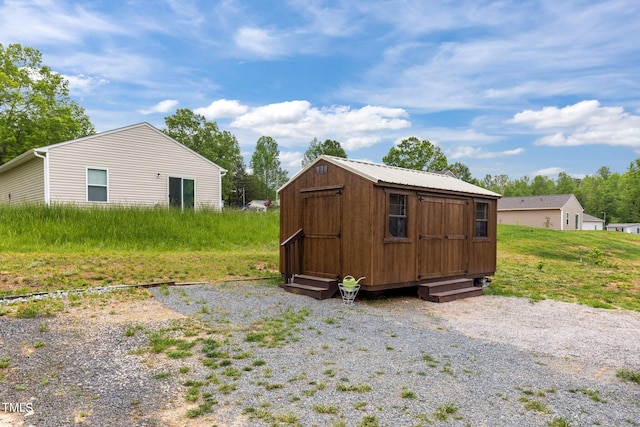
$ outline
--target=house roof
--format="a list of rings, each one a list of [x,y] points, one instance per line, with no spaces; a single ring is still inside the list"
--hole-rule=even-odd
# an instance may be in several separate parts
[[[583,222],[604,222],[604,220],[590,215],[585,213],[584,215],[583,213]]]
[[[110,134],[127,130],[138,127],[146,127],[158,133],[159,135],[191,152],[195,155],[200,157],[219,168],[223,174],[228,171],[215,163],[170,137],[148,123],[144,122],[123,127],[108,131],[102,132],[76,139],[31,149],[14,158],[8,162],[0,166],[0,174],[16,167],[23,163],[36,157],[41,157],[54,148],[65,145],[79,142]]]
[[[640,226],[640,223],[611,223],[607,225],[607,228],[625,228],[629,227]]]
[[[278,191],[285,187],[296,178],[305,171],[313,167],[317,162],[324,160],[358,175],[374,183],[381,184],[393,184],[464,193],[481,195],[499,198],[499,194],[478,186],[466,182],[448,174],[443,174],[407,169],[359,160],[355,160],[325,155],[321,155],[312,162],[296,174],[284,185]]]
[[[504,197],[498,201],[498,210],[528,210],[551,209],[561,209],[572,197],[576,197],[572,194],[564,194],[560,195],[533,196],[519,197]]]

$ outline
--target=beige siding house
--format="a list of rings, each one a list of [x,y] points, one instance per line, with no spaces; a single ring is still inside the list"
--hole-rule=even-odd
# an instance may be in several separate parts
[[[226,173],[224,169],[169,137],[148,123],[141,123],[74,140],[30,150],[0,166],[0,203],[20,204],[25,203],[69,203],[77,205],[168,206],[221,209],[222,205],[221,188],[221,178]]]
[[[510,224],[546,228],[558,230],[581,230],[583,220],[583,209],[576,197],[572,194],[559,195],[516,197],[505,197],[498,200],[497,214],[499,224]]]

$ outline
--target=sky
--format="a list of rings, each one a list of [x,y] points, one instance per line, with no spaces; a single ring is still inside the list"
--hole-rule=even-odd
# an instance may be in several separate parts
[[[554,179],[562,172],[577,178],[596,174],[602,166],[623,174],[640,155],[640,1],[518,0],[341,0],[242,0],[0,0],[0,43],[33,47],[42,53],[42,62],[68,79],[71,98],[83,107],[97,131],[106,131],[145,121],[163,130],[164,118],[186,107],[236,136],[248,167],[258,138],[269,135],[278,142],[281,164],[291,176],[301,168],[301,160],[312,139],[340,141],[349,158],[380,162],[393,146],[412,136],[439,146],[450,162],[467,164],[474,177],[506,175],[511,179],[541,175]]]

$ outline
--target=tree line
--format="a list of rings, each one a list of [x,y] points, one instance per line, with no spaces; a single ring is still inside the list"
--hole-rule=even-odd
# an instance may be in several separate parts
[[[83,108],[69,97],[68,81],[42,63],[42,55],[37,49],[10,43],[6,48],[0,42],[0,165],[30,149],[95,134],[95,129]],[[494,191],[506,197],[574,193],[587,213],[602,218],[606,214],[607,222],[640,222],[640,158],[631,164],[624,174],[613,173],[604,165],[595,175],[577,179],[561,172],[556,181],[544,176],[528,177],[512,180],[506,175],[486,176],[481,180],[475,179],[466,165],[460,162],[449,163],[441,148],[424,139],[410,137],[390,149],[382,160],[386,165],[433,172],[451,171],[460,179]],[[258,139],[248,169],[243,160],[238,141],[232,133],[220,130],[217,124],[188,109],[180,109],[164,119],[164,133],[227,170],[222,182],[223,200],[230,206],[240,206],[253,199],[275,199],[277,189],[288,180],[288,174],[279,161],[279,148],[276,140],[269,136],[262,136]],[[304,154],[301,165],[306,166],[323,154],[346,158],[347,155],[340,142],[332,139],[319,140],[314,137]]]

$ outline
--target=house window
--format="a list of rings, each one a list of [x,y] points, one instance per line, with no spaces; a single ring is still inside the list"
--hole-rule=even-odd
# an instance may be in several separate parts
[[[475,238],[488,238],[488,217],[489,207],[488,203],[480,202],[475,204]]]
[[[108,202],[108,171],[104,169],[87,169],[87,201],[92,202]]]
[[[172,207],[177,207],[182,209],[187,208],[195,208],[195,181],[192,179],[177,177],[169,177],[169,205]]]
[[[407,238],[407,195],[391,193],[389,196],[389,236],[397,238]]]
[[[566,225],[569,225],[570,221],[570,215],[567,211],[566,216]]]

